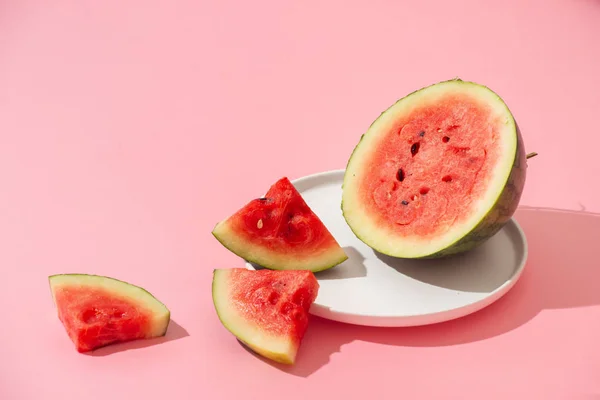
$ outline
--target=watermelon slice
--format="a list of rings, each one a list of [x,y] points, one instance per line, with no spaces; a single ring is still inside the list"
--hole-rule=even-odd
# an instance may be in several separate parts
[[[348,258],[344,251],[317,215],[313,212],[287,177],[283,177],[271,186],[265,197],[252,200],[231,216],[217,224],[212,232],[215,238],[225,247],[243,259],[269,269],[280,270],[309,270],[315,272],[331,268],[343,262]]]
[[[521,134],[511,113],[501,98],[487,87],[471,82],[455,79],[428,86],[401,99],[380,115],[361,138],[348,161],[343,184],[342,210],[348,224],[358,238],[374,249],[387,255],[402,258],[435,258],[465,252],[483,243],[498,232],[512,217],[518,205],[525,182],[527,161]]]
[[[254,352],[274,361],[285,364],[294,364],[297,353],[308,326],[308,312],[318,293],[319,285],[312,271],[296,271],[248,270],[240,267],[232,269],[216,269],[213,274],[212,295],[216,312],[223,326]]]
[[[52,296],[58,312],[58,316],[78,352],[87,352],[113,343],[164,336],[170,321],[170,311],[150,293],[137,286],[105,276],[78,274],[60,274],[50,276],[49,280]]]

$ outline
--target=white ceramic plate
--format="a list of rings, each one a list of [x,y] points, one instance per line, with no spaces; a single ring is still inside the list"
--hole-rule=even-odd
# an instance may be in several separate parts
[[[372,326],[410,326],[431,324],[462,317],[488,306],[510,290],[521,275],[527,256],[527,242],[522,230],[513,218],[500,232],[479,247],[466,254],[438,260],[404,260],[391,258],[377,253],[355,237],[343,218],[341,206],[343,169],[307,176],[292,182],[308,204],[324,223],[348,254],[349,259],[333,268],[316,274],[320,284],[319,294],[311,309],[312,314],[325,318],[347,323]],[[248,262],[247,267],[251,269],[256,268]]]

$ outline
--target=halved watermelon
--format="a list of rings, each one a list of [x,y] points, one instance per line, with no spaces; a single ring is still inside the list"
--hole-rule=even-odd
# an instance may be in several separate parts
[[[60,274],[50,276],[49,280],[52,296],[58,312],[58,316],[78,352],[87,352],[113,343],[164,336],[170,321],[170,311],[151,294],[142,288],[110,277],[81,274]]]
[[[216,239],[225,247],[243,259],[269,269],[282,270],[308,270],[316,272],[334,267],[347,259],[347,255],[317,215],[313,212],[287,177],[283,177],[271,186],[265,197],[252,200],[231,216],[217,224],[212,232]]]
[[[251,270],[240,268],[232,269],[216,269],[213,274],[212,291],[213,300],[217,315],[224,327],[248,347],[264,357],[283,364],[294,364],[297,353],[308,326],[309,320],[308,312],[318,293],[319,285],[312,271],[293,271]]]
[[[510,219],[518,206],[526,177],[526,157],[521,134],[509,109],[502,99],[487,87],[471,82],[455,79],[432,85],[412,93],[397,102],[379,116],[362,137],[349,159],[344,178],[342,208],[345,219],[358,238],[379,252],[399,258],[434,258],[464,252],[476,247],[497,233]]]

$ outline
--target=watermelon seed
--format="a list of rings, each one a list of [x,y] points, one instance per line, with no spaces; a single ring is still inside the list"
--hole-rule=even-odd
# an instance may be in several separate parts
[[[449,142],[450,138],[448,136],[444,136],[442,139],[443,142],[445,143]]]
[[[401,202],[403,205],[408,205],[408,201],[404,200]]]
[[[415,143],[411,146],[411,153],[413,156],[417,154],[419,150],[420,144],[419,142]]]
[[[447,175],[443,177],[442,180],[444,182],[450,182],[452,181],[452,177],[449,175]]]
[[[402,182],[405,178],[405,174],[402,168],[400,168],[397,173],[397,177],[398,181]]]
[[[420,193],[421,195],[425,195],[429,192],[429,188],[424,187],[420,189]]]
[[[262,219],[259,219],[257,223],[257,227],[258,229],[262,229],[263,227],[263,223]]]
[[[424,137],[425,133],[424,131],[421,131],[419,134],[420,137]]]

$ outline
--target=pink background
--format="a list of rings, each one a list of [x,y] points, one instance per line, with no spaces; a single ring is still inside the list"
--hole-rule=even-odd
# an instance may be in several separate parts
[[[591,399],[600,397],[600,291],[597,255],[600,232],[599,162],[600,70],[600,1],[589,0],[321,1],[12,1],[0,1],[0,263],[5,276],[0,298],[4,321],[0,336],[0,399],[224,399],[234,398],[287,399],[330,398],[459,399]],[[282,176],[291,178],[343,166],[359,137],[377,115],[399,97],[428,84],[457,76],[488,85],[506,99],[521,126],[528,150],[541,153],[530,164],[527,185],[517,217],[530,241],[530,258],[523,278],[507,296],[483,311],[463,319],[434,326],[405,329],[366,329],[313,318],[295,368],[278,368],[251,355],[218,323],[210,297],[212,268],[241,266],[243,262],[220,246],[210,233],[213,225]],[[110,347],[89,355],[77,354],[57,319],[49,293],[47,275],[72,271],[111,275],[146,287],[170,307],[174,321],[165,339]]]

